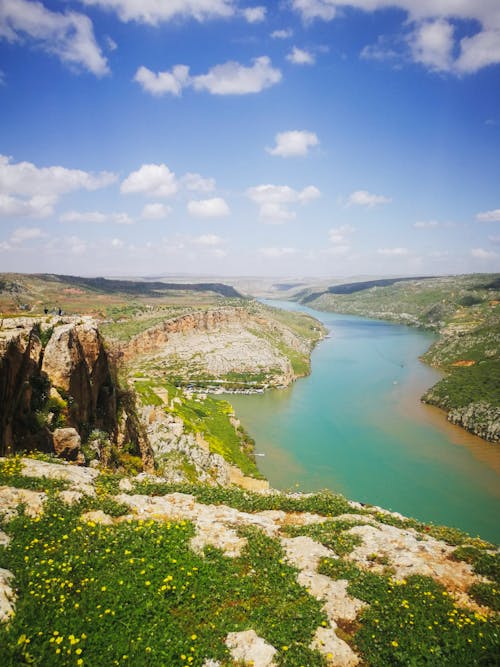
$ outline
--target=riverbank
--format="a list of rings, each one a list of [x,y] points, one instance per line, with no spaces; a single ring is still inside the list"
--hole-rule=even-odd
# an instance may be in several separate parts
[[[495,518],[500,512],[498,493],[500,481],[495,469],[465,447],[456,447],[444,416],[441,427],[401,406],[401,398],[414,384],[415,372],[420,381],[436,381],[438,374],[418,360],[435,338],[435,334],[391,323],[313,311],[330,330],[329,336],[312,353],[312,374],[285,390],[256,396],[227,396],[243,425],[256,442],[256,450],[267,455],[257,460],[258,467],[274,488],[313,491],[330,488],[357,500],[386,507],[420,519],[454,526],[496,540],[500,539],[500,530]],[[282,307],[307,311],[306,307],[287,302],[275,302]],[[413,394],[417,408],[419,404],[418,396]],[[484,447],[495,448],[484,442]]]

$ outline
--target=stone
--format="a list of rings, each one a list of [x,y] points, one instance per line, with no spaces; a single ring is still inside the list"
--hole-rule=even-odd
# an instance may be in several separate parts
[[[81,521],[89,523],[90,522],[103,525],[111,525],[114,523],[112,517],[108,515],[101,510],[96,510],[94,511],[90,511],[82,514],[80,518]]]
[[[119,485],[119,489],[124,492],[132,491],[133,490],[133,486],[131,481],[127,478],[124,478],[120,480]]]
[[[360,663],[358,656],[354,652],[348,644],[337,636],[332,628],[318,627],[311,644],[311,648],[318,650],[326,659],[329,667],[354,667]]]
[[[79,434],[75,428],[60,428],[53,431],[53,441],[55,453],[61,457],[68,460],[75,461],[79,457],[81,444],[81,439]]]
[[[17,507],[21,504],[26,505],[26,512],[28,516],[34,517],[40,514],[43,509],[43,504],[47,497],[45,493],[24,489],[4,486],[0,488],[0,516],[7,520],[17,515]]]
[[[246,631],[229,633],[225,642],[229,649],[232,657],[235,662],[241,662],[247,665],[252,665],[252,667],[275,667],[274,657],[277,652],[276,649],[256,634],[255,630],[248,630]]]
[[[14,578],[13,573],[0,567],[0,623],[6,623],[11,619],[15,612],[15,594],[11,586],[11,583]]]

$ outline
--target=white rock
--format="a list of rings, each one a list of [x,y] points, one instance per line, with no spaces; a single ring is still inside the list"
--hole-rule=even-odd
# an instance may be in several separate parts
[[[81,515],[80,520],[84,522],[93,522],[97,524],[106,525],[112,525],[113,521],[112,517],[106,514],[101,510],[96,510],[87,512]]]
[[[128,478],[124,478],[120,480],[119,485],[119,489],[122,491],[127,492],[132,490],[133,488],[132,482]]]
[[[348,644],[337,636],[332,628],[319,627],[316,632],[310,648],[316,649],[326,657],[328,665],[332,667],[354,667],[360,663],[359,659]]]
[[[20,489],[12,487],[0,487],[0,515],[5,518],[9,519],[17,515],[17,509],[18,505],[22,504],[26,505],[26,512],[28,516],[34,517],[40,514],[43,509],[43,504],[46,498],[46,493],[24,489]]]
[[[10,584],[14,577],[14,575],[8,570],[0,568],[0,623],[5,623],[14,615],[15,595],[13,590]]]
[[[276,649],[256,634],[255,630],[249,630],[245,631],[229,633],[226,639],[226,644],[230,650],[231,655],[234,661],[253,665],[253,667],[273,667],[275,663],[273,658],[276,653]]]

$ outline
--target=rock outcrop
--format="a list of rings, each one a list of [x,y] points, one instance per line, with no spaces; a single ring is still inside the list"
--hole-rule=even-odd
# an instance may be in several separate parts
[[[4,320],[0,332],[0,455],[22,450],[62,451],[71,458],[78,458],[77,435],[86,437],[93,427],[114,435],[117,429],[116,415],[117,411],[116,388],[108,355],[96,324],[90,317],[66,317],[62,318],[20,318]],[[71,447],[61,443],[61,428],[73,428]]]

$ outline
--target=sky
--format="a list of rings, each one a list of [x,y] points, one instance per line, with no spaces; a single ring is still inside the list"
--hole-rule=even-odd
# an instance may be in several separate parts
[[[338,277],[374,275],[430,275],[500,271],[500,0],[83,0],[0,0],[0,271],[39,272],[109,276],[153,276],[170,275]]]

